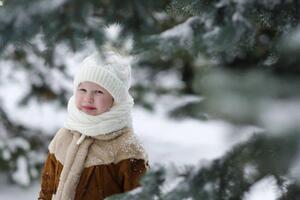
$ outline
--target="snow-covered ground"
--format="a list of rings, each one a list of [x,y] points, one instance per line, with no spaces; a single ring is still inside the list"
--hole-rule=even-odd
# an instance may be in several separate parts
[[[202,161],[215,159],[221,156],[233,145],[237,142],[246,138],[233,138],[231,133],[233,128],[227,123],[220,121],[203,122],[191,119],[179,120],[170,119],[162,112],[151,112],[147,111],[142,108],[136,107],[133,113],[134,122],[134,127],[138,136],[148,152],[151,165],[160,164],[165,165],[174,164],[179,165],[198,164]],[[21,187],[6,184],[3,177],[0,177],[0,199],[7,200],[18,200],[16,199],[29,200],[36,199],[39,189],[39,183],[37,182],[27,188],[19,188]],[[270,177],[261,181],[255,186],[252,189],[249,194],[245,196],[244,200],[274,200],[276,196],[276,189],[273,183],[273,179]],[[251,133],[251,130],[246,130],[250,133]]]

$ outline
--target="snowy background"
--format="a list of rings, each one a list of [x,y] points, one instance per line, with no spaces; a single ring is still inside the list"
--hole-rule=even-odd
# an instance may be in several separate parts
[[[212,7],[202,6],[190,6],[190,1],[173,1],[174,11],[170,6],[162,8],[162,12],[155,12],[152,17],[160,23],[154,25],[168,27],[168,29],[162,28],[158,35],[149,35],[159,38],[154,54],[158,53],[157,57],[149,56],[156,61],[148,69],[157,65],[162,61],[166,65],[152,71],[156,73],[155,80],[148,77],[147,71],[136,71],[134,75],[136,83],[143,83],[149,89],[143,97],[146,103],[154,104],[153,113],[137,105],[133,111],[133,123],[135,131],[148,152],[151,166],[162,165],[168,167],[192,165],[203,166],[215,159],[222,157],[226,152],[239,142],[247,140],[253,134],[261,131],[255,127],[249,127],[238,128],[225,121],[217,120],[202,121],[189,118],[175,119],[169,117],[168,113],[180,105],[184,105],[196,97],[162,95],[158,98],[151,93],[151,87],[158,85],[164,90],[183,89],[183,69],[194,68],[188,78],[197,83],[198,68],[202,68],[218,66],[231,66],[233,59],[242,58],[249,53],[249,59],[242,59],[240,64],[248,64],[252,62],[268,68],[284,66],[288,69],[285,65],[277,65],[277,53],[270,48],[277,45],[274,35],[288,32],[295,25],[294,18],[298,19],[298,11],[291,17],[283,8],[299,6],[291,1],[236,1],[220,0],[218,4],[212,2],[206,3]],[[27,127],[40,130],[47,136],[52,137],[58,128],[62,126],[65,118],[66,112],[57,101],[47,102],[43,99],[29,98],[25,106],[20,106],[20,100],[30,93],[33,86],[42,86],[46,84],[58,97],[71,95],[72,87],[71,78],[80,60],[91,51],[96,49],[87,44],[88,48],[77,54],[70,53],[66,46],[58,42],[53,50],[53,66],[67,66],[66,74],[54,67],[45,66],[44,60],[37,56],[31,48],[24,47],[24,51],[28,54],[26,59],[28,66],[19,66],[15,63],[0,61],[0,107],[3,111],[14,124],[21,124]],[[295,125],[299,126],[300,115],[299,98],[289,101],[283,102],[272,99],[272,95],[277,94],[280,98],[285,88],[280,83],[275,87],[275,91],[265,94],[264,88],[270,89],[270,81],[256,74],[251,83],[261,79],[261,85],[254,86],[256,93],[242,89],[243,93],[237,95],[226,88],[219,85],[214,99],[222,99],[228,105],[214,103],[214,108],[239,119],[241,113],[247,116],[253,114],[261,126],[278,133]],[[8,161],[13,157],[11,152],[19,148],[25,150],[27,158],[22,154],[17,160],[17,169],[12,170],[12,180],[18,184],[10,184],[5,175],[0,174],[0,200],[21,199],[25,200],[36,199],[39,191],[39,181],[30,184],[29,174],[38,178],[40,171],[29,170],[28,165],[42,162],[46,156],[40,152],[31,151],[28,141],[20,137],[9,138],[10,133],[0,126],[0,147],[3,159]],[[14,31],[8,30],[1,39],[13,38],[8,43],[16,42],[14,36],[22,38],[20,33],[34,34],[30,42],[37,48],[38,52],[43,52],[48,49],[42,35],[34,29],[39,30],[40,22],[36,24],[31,24],[31,17],[42,20],[48,27],[51,22],[55,22],[61,19],[56,16],[61,16],[56,8],[61,7],[67,0],[50,0],[42,3],[34,1],[28,1],[32,8],[26,4],[13,6],[5,12],[1,12],[1,27],[14,27]],[[276,185],[274,179],[270,176],[256,183],[244,197],[243,200],[275,200],[279,190]],[[68,9],[70,16],[88,16],[83,22],[89,22],[76,31],[72,29],[67,39],[85,34],[79,31],[99,26],[99,20],[93,22],[91,16],[80,12],[85,10],[81,9],[87,1],[77,2],[78,10]],[[106,39],[114,44],[120,36],[120,25],[107,27]],[[299,53],[299,30],[288,41],[288,46],[296,49],[295,58]],[[145,25],[150,20],[148,12],[140,12],[143,16],[134,19],[134,24],[138,21]],[[194,45],[200,38],[203,42],[202,46],[206,46],[195,59],[191,59],[199,49]],[[16,53],[14,44],[5,47],[5,55],[14,57]],[[219,16],[218,10],[223,7],[230,11],[223,18],[226,23],[220,23]],[[129,38],[123,41],[122,47],[130,52],[134,41]],[[218,52],[226,57],[222,60],[207,59]],[[179,11],[194,16],[184,20],[175,13]],[[261,27],[276,25],[272,31],[261,31]],[[257,13],[249,16],[247,11],[267,10],[267,12]],[[244,81],[240,76],[239,82],[229,82],[239,86]],[[64,27],[58,23],[57,32],[62,31]],[[132,16],[125,10],[120,10],[130,15],[124,17],[125,21]],[[274,12],[276,17],[269,17],[268,11]],[[178,61],[176,51],[183,52]],[[70,27],[79,22],[70,20]],[[51,17],[43,17],[52,12],[56,13]],[[249,43],[245,49],[243,43],[249,39]],[[144,1],[137,1],[135,5],[140,6]],[[111,9],[111,13],[118,15],[117,11]],[[292,92],[298,94],[299,86]],[[198,30],[203,21],[204,29]],[[0,6],[8,2],[0,0]],[[177,15],[171,20],[169,14]],[[259,51],[268,52],[258,56]],[[221,78],[211,79],[217,83]],[[52,36],[54,31],[50,31],[47,36]],[[109,9],[119,7],[109,5]],[[248,105],[255,105],[256,110]],[[146,26],[149,31],[154,28]],[[248,48],[256,50],[251,53]],[[279,10],[273,8],[280,5]],[[45,146],[50,142],[45,140]],[[145,58],[144,63],[150,62]],[[293,67],[299,66],[297,62]],[[199,91],[195,94],[203,94]],[[173,69],[168,71],[168,67]]]

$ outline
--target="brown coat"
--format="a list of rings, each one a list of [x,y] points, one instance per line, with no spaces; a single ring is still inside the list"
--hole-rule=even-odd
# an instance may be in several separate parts
[[[140,146],[133,143],[132,132],[125,128],[122,133],[115,134],[116,137],[103,140],[96,140],[89,149],[89,155],[88,155],[75,192],[74,200],[101,200],[111,195],[129,191],[139,186],[139,181],[146,171],[148,167],[147,160],[142,148]],[[50,151],[43,169],[41,179],[41,188],[38,199],[43,200],[51,200],[54,194],[56,194],[60,176],[63,168],[63,161],[67,147],[70,143],[72,135],[68,129],[62,129],[57,134],[50,144],[49,149]],[[127,142],[127,146],[123,144]]]

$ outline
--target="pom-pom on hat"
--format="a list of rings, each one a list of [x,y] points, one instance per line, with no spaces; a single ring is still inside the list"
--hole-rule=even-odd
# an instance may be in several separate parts
[[[131,82],[131,68],[130,64],[131,58],[126,57],[114,51],[110,50],[107,50],[101,54],[97,52],[86,58],[80,65],[80,69],[75,76],[74,81],[74,95],[78,86],[81,82],[88,81],[93,82],[99,85],[107,90],[113,97],[115,102],[118,103],[127,99],[129,95],[129,90]]]

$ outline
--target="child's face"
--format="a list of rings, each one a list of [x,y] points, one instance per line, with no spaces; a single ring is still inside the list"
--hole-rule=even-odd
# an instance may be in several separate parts
[[[95,83],[86,81],[79,84],[76,91],[75,98],[75,103],[78,109],[84,112],[89,115],[98,115],[107,111],[112,107],[113,103],[113,98],[109,92],[107,90]]]

